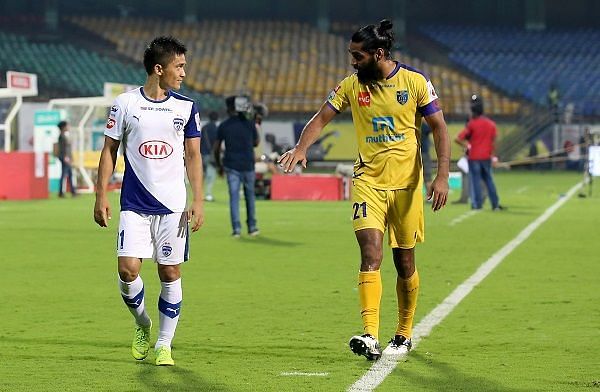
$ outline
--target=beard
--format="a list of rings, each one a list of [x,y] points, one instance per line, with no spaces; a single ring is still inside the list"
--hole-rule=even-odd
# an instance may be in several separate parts
[[[357,68],[357,76],[360,83],[365,84],[369,84],[377,81],[383,79],[383,74],[377,65],[374,57],[371,61],[360,68]]]

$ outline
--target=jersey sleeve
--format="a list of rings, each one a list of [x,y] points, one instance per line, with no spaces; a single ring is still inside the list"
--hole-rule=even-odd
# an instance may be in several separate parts
[[[335,112],[339,113],[343,111],[348,107],[349,103],[348,95],[347,93],[348,79],[346,78],[339,83],[330,93],[328,97],[326,102]]]
[[[441,110],[438,104],[438,97],[436,93],[435,89],[431,81],[423,77],[418,85],[417,101],[417,105],[418,109],[422,116],[428,116],[437,112]]]
[[[109,137],[116,140],[122,140],[125,127],[125,112],[126,106],[123,101],[121,97],[117,97],[111,106],[107,121],[105,127],[104,134]]]
[[[191,108],[190,115],[184,129],[184,134],[185,138],[190,138],[201,137],[200,116],[197,107],[195,103],[193,103]]]

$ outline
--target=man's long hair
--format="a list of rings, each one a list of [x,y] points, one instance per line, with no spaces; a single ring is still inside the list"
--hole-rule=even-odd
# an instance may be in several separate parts
[[[393,24],[390,20],[385,19],[380,22],[378,27],[372,24],[362,27],[353,34],[350,41],[357,43],[362,43],[362,50],[372,54],[379,48],[383,48],[386,59],[390,57],[390,53],[392,49],[394,41]]]

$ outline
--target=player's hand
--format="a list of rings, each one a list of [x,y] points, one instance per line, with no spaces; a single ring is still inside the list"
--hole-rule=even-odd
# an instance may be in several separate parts
[[[448,179],[436,176],[434,180],[431,184],[427,186],[427,200],[432,200],[432,210],[436,211],[440,209],[445,206],[447,202],[447,198],[449,190]]]
[[[98,197],[97,195],[94,210],[94,219],[97,224],[102,227],[108,227],[108,222],[112,217],[111,208],[109,203],[106,197]]]
[[[191,225],[192,232],[197,232],[204,222],[204,214],[203,205],[202,201],[194,201],[191,206],[187,213],[187,223]]]
[[[302,167],[305,168],[307,163],[306,156],[306,152],[302,150],[296,147],[282,154],[277,161],[283,169],[284,172],[288,173],[293,171],[297,163],[301,163]]]

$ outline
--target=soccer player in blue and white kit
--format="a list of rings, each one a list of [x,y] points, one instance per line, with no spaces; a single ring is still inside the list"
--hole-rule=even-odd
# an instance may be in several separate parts
[[[143,258],[153,258],[157,265],[162,288],[158,301],[159,317],[159,333],[155,347],[156,365],[174,365],[171,353],[171,344],[179,317],[182,295],[180,264],[188,258],[188,223],[195,233],[203,223],[202,168],[200,149],[200,137],[199,114],[195,103],[190,99],[172,91],[179,89],[185,76],[185,47],[173,37],[157,37],[145,49],[143,62],[148,76],[144,86],[119,95],[111,108],[105,131],[105,141],[99,162],[94,219],[102,227],[107,227],[112,212],[106,195],[108,182],[114,170],[118,148],[122,143],[125,162],[125,169],[120,200],[121,208],[117,242],[119,285],[123,300],[134,317],[136,325],[131,354],[139,361],[147,357],[150,346],[150,332],[152,323],[145,309],[144,284],[139,274]],[[194,198],[187,210],[185,178],[186,171]]]

